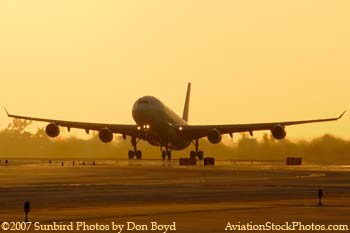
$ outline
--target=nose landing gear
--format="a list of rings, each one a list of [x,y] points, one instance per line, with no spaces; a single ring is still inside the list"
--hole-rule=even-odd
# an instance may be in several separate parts
[[[166,150],[162,150],[162,159],[165,160],[167,156],[168,160],[171,160],[172,154],[171,156],[171,151],[170,150],[166,148]]]

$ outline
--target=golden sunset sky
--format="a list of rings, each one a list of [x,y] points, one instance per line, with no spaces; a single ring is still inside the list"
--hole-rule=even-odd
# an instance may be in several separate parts
[[[11,113],[68,120],[117,123],[133,123],[131,108],[135,100],[142,95],[154,95],[181,115],[187,82],[192,82],[190,124],[212,124],[245,123],[308,119],[338,116],[344,110],[350,110],[350,1],[294,0],[287,1],[273,0],[241,0],[199,1],[181,0],[177,1],[151,0],[112,1],[68,0],[50,1],[44,0],[0,1],[0,105],[6,106]],[[350,139],[349,113],[339,122],[287,127],[287,137],[308,139],[328,133]],[[2,109],[0,115],[0,127],[5,127],[10,121]]]

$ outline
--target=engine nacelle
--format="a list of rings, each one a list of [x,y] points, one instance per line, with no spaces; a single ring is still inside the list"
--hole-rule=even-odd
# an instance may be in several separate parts
[[[280,140],[285,138],[286,137],[286,133],[285,128],[283,125],[277,124],[279,125],[275,125],[271,130],[271,132],[274,138]]]
[[[113,135],[112,131],[108,128],[104,128],[102,129],[101,129],[99,133],[99,137],[102,142],[107,143],[111,142],[113,139]]]
[[[46,134],[50,137],[56,137],[60,134],[60,130],[58,126],[58,125],[55,124],[55,123],[51,123],[47,125],[45,129]]]
[[[217,129],[213,129],[211,130],[210,130],[207,137],[210,142],[214,144],[215,144],[219,143],[222,139],[222,137],[220,133]]]

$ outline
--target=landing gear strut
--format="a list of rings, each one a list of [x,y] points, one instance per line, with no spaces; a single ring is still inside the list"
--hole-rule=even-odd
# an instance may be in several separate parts
[[[198,158],[198,160],[203,160],[204,156],[204,155],[203,151],[199,150],[199,143],[197,138],[194,142],[195,147],[195,151],[190,151],[190,158],[192,159],[196,159],[197,156]]]
[[[198,160],[202,160],[204,159],[203,163],[204,166],[208,166],[209,165],[214,166],[215,164],[215,158],[211,157],[206,157],[204,158],[204,154],[202,150],[201,152],[199,149],[199,144],[198,139],[196,139],[192,142],[195,146],[195,150],[194,151],[190,151],[190,158],[180,158],[179,163],[180,166],[195,165],[196,165],[197,159],[198,157]]]
[[[128,157],[129,159],[133,159],[135,156],[138,160],[142,159],[142,151],[138,150],[137,149],[137,144],[138,142],[135,137],[132,137],[131,140],[132,145],[134,150],[129,150],[128,153]]]

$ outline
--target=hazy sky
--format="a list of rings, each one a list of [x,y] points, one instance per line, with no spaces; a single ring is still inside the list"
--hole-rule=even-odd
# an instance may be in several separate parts
[[[89,1],[5,0],[0,2],[0,105],[5,105],[12,113],[69,120],[120,123],[133,123],[131,108],[135,100],[142,95],[155,95],[181,115],[188,80],[192,82],[192,90],[190,114],[190,124],[242,123],[307,119],[336,116],[346,109],[350,110],[350,94],[348,90],[350,85],[350,1],[318,0],[262,1],[258,0],[184,1]],[[349,113],[340,122],[288,127],[287,133],[288,138],[311,138],[327,133],[350,138]],[[0,126],[4,127],[9,121],[1,109]]]

